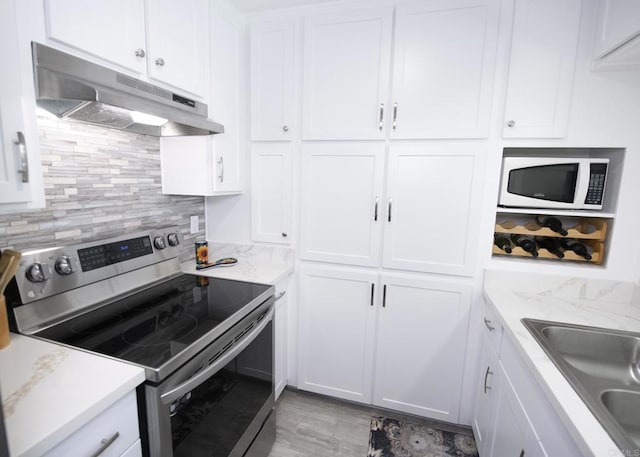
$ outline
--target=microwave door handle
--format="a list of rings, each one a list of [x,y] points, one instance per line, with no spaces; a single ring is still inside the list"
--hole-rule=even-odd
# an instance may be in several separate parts
[[[218,371],[239,354],[259,335],[273,318],[273,308],[266,317],[262,319],[260,324],[244,337],[240,342],[236,344],[226,353],[197,375],[187,380],[179,385],[164,393],[159,397],[164,404],[169,404],[188,393]]]
[[[591,172],[589,164],[587,161],[580,161],[578,168],[578,177],[574,197],[574,205],[577,205],[577,207],[582,208],[585,204],[589,185],[589,181],[591,176]]]

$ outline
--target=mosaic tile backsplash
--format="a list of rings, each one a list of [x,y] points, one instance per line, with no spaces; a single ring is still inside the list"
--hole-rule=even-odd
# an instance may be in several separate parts
[[[0,216],[0,249],[7,247],[20,251],[76,243],[139,231],[150,226],[179,225],[184,249],[179,260],[186,261],[194,258],[193,241],[205,238],[204,221],[204,197],[169,196],[161,194],[159,139],[154,137],[107,129],[69,121],[61,121],[38,117],[38,123],[45,189],[46,209]],[[190,235],[190,218],[197,214],[200,224],[198,233]]]

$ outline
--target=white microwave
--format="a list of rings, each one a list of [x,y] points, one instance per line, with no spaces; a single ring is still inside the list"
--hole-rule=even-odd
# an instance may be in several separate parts
[[[503,207],[553,209],[572,209],[601,210],[603,206],[609,160],[605,158],[559,158],[537,157],[503,157],[503,163],[498,205]]]

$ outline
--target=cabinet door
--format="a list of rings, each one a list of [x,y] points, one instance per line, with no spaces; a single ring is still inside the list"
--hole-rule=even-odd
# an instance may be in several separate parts
[[[522,422],[522,413],[519,403],[512,390],[507,378],[501,373],[497,389],[494,393],[496,400],[496,405],[495,422],[493,434],[493,440],[490,451],[485,455],[492,456],[529,456],[526,447],[526,437],[527,429]]]
[[[384,237],[383,267],[469,276],[473,274],[473,262],[475,255],[482,187],[479,179],[482,174],[481,158],[484,146],[470,144],[443,143],[430,145],[391,145],[389,157]]]
[[[580,18],[581,0],[517,0],[516,4],[503,131],[503,138],[558,138],[566,135],[570,106]]]
[[[213,136],[187,136],[183,137],[160,137],[161,182],[163,194],[182,195],[212,195],[214,191],[215,168],[214,159],[214,147]]]
[[[294,67],[293,54],[295,25],[290,20],[281,22],[272,22],[252,25],[250,42],[251,48],[250,67],[251,89],[251,140],[290,140],[293,132],[293,77]]]
[[[288,330],[288,298],[287,291],[288,279],[287,279],[276,285],[276,289],[274,350],[274,386],[276,399],[280,396],[287,384],[287,360],[288,350],[287,352],[288,340],[287,336]]]
[[[0,212],[9,212],[44,206],[44,194],[41,174],[39,145],[36,128],[32,77],[31,73],[20,71],[24,53],[28,53],[30,62],[30,52],[29,45],[19,40],[17,21],[17,16],[14,1],[2,1],[0,5],[0,54],[3,60],[4,69],[0,73]]]
[[[173,0],[152,0],[146,2],[147,14],[147,26],[148,74],[150,79],[170,85],[178,89],[203,97],[207,94],[206,84],[208,73],[208,8],[206,0],[181,0],[178,4]]]
[[[382,276],[382,303],[379,309],[376,345],[374,404],[383,407],[457,424],[461,395],[471,290],[469,286],[451,283],[399,278],[391,276]]]
[[[603,0],[601,3],[601,8],[598,16],[599,22],[598,32],[596,38],[596,48],[595,53],[596,57],[602,57],[640,34],[640,3],[636,0]]]
[[[301,210],[301,247],[300,258],[308,260],[315,260],[366,266],[377,266],[379,262],[380,240],[382,219],[381,204],[383,186],[384,144],[303,144],[303,160]]]
[[[240,73],[241,39],[242,25],[237,23],[237,18],[220,13],[213,14],[212,33],[212,72],[211,99],[209,117],[223,124],[225,128],[225,134],[215,135],[216,151],[216,167],[215,190],[221,193],[238,193],[242,191],[242,186],[240,144],[240,109],[241,105],[240,92],[242,78]]]
[[[496,405],[491,450],[485,455],[496,456],[548,457],[546,450],[539,440],[515,390],[502,366],[499,366],[500,373],[494,394]],[[579,455],[571,453],[569,454],[551,454],[554,455]]]
[[[499,374],[497,356],[493,351],[487,337],[483,337],[482,346],[482,360],[480,366],[482,370],[478,373],[477,382],[478,389],[475,410],[472,422],[472,426],[478,451],[481,456],[490,456],[490,445],[494,427],[495,388]]]
[[[371,400],[371,381],[373,354],[375,313],[374,298],[374,287],[378,274],[353,270],[310,267],[304,266],[300,271],[299,346],[299,365],[298,388],[345,399],[369,404]]]
[[[384,116],[388,115],[389,107],[385,107],[388,90],[393,9],[383,8],[310,17],[305,19],[304,44],[303,139],[383,139],[385,135],[384,128]]]
[[[252,176],[251,180],[252,236],[253,241],[281,243],[289,244],[290,236],[291,206],[292,196],[292,146],[288,143],[254,143],[251,148],[252,152],[251,162]]]
[[[498,24],[498,0],[428,0],[396,8],[396,35],[394,51],[392,92],[393,111],[391,138],[484,138],[488,136]]]
[[[74,0],[45,0],[46,31],[48,40],[68,46],[89,54],[100,60],[116,65],[139,76],[146,75],[146,62],[145,13],[143,0],[99,0],[86,4],[80,4]]]

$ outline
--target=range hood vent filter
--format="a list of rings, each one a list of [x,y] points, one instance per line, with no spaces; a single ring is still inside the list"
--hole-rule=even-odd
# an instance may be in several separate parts
[[[208,119],[208,108],[206,104],[172,92],[126,75],[37,43],[32,43],[37,105],[60,118],[67,118],[86,123],[138,133],[157,136],[205,135],[224,133],[224,126]],[[150,115],[161,122],[168,121],[161,125],[151,125],[138,119],[137,113]]]

